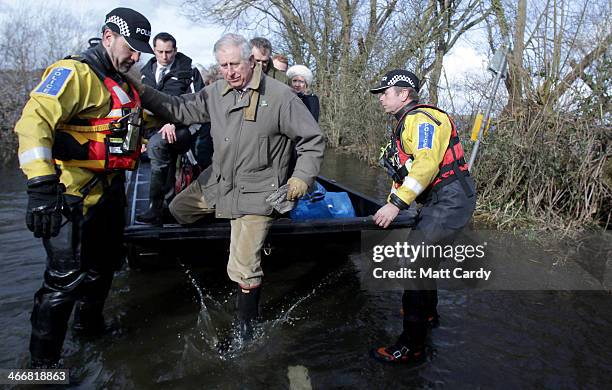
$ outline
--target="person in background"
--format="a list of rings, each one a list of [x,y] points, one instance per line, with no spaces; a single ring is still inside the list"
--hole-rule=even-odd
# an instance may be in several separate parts
[[[136,222],[161,226],[165,196],[174,186],[174,169],[178,155],[186,152],[193,146],[200,131],[201,124],[186,127],[170,123],[163,124],[159,118],[147,145],[147,152],[151,162],[149,193],[149,209],[136,217]],[[143,83],[165,93],[175,96],[201,90],[204,86],[200,73],[192,63],[192,59],[177,50],[176,40],[170,33],[162,32],[154,37],[153,41],[155,57],[150,59],[141,70],[141,77]],[[212,150],[212,142],[209,137],[203,136],[201,142],[206,142],[206,148],[201,147],[202,152],[200,158],[203,163],[210,162]]]
[[[216,64],[211,65],[207,68],[204,67],[198,64],[202,68],[198,68],[202,76],[205,86],[209,85],[215,82],[215,81],[223,79],[223,75],[221,73],[219,66]]]
[[[121,76],[139,60],[141,52],[153,53],[149,43],[151,28],[149,21],[141,14],[129,8],[116,8],[105,16],[101,41],[80,55],[61,60],[47,68],[40,83],[32,92],[15,129],[19,139],[18,155],[21,168],[27,177],[28,204],[26,214],[26,224],[36,237],[41,237],[47,256],[43,286],[36,292],[31,316],[32,332],[30,342],[31,368],[56,368],[61,365],[60,358],[70,316],[75,307],[73,329],[78,333],[90,336],[99,335],[108,330],[103,315],[103,308],[111,286],[115,271],[121,267],[124,258],[123,237],[125,204],[125,170],[134,170],[139,159],[142,115],[139,96],[134,86]]]
[[[207,73],[207,69],[201,64],[199,63],[195,63],[194,66],[200,73],[200,75],[204,82],[205,77]]]
[[[271,43],[268,39],[261,37],[254,37],[249,42],[251,46],[251,52],[254,58],[255,62],[261,64],[263,70],[266,75],[275,79],[287,85],[288,80],[284,72],[281,71],[274,67],[272,63],[272,47]]]
[[[293,65],[287,71],[287,77],[289,78],[291,86],[309,110],[318,123],[319,117],[319,101],[318,96],[310,92],[310,87],[313,81],[313,74],[310,69],[303,65]]]
[[[286,72],[288,68],[288,61],[289,63],[287,56],[286,56],[282,54],[277,54],[272,57],[272,59],[274,68],[282,72]]]
[[[374,94],[379,94],[379,100],[385,112],[394,116],[397,121],[397,126],[390,139],[383,158],[393,181],[393,185],[387,203],[375,213],[374,222],[382,228],[387,228],[402,210],[407,209],[414,200],[423,205],[419,212],[416,224],[407,240],[414,245],[450,245],[462,229],[469,223],[476,204],[475,184],[469,172],[455,125],[448,114],[436,107],[419,103],[420,80],[411,72],[397,68],[385,74],[379,85],[369,91]],[[425,360],[425,345],[428,328],[437,326],[438,320],[437,304],[438,300],[435,280],[415,280],[404,292],[402,299],[403,319],[403,332],[392,346],[375,348],[370,352],[375,359],[388,363],[412,364]],[[438,262],[443,259],[418,258],[419,265],[424,266]]]

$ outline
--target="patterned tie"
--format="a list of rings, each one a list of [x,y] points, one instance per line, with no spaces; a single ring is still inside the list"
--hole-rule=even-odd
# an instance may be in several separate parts
[[[159,75],[159,79],[157,84],[160,85],[162,82],[166,73],[167,73],[167,69],[166,67],[162,67]]]

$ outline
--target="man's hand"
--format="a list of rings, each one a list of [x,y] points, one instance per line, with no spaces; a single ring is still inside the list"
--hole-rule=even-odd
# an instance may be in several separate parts
[[[283,214],[293,209],[295,205],[295,201],[290,201],[287,199],[288,185],[287,183],[279,188],[274,192],[266,198],[266,202],[273,206],[274,209],[281,214]]]
[[[376,213],[373,218],[375,223],[379,226],[383,228],[387,228],[393,221],[396,218],[400,211],[398,207],[390,203],[388,203],[380,208]]]
[[[302,180],[296,177],[291,177],[287,183],[288,187],[287,196],[287,200],[292,201],[300,198],[305,195],[308,188],[307,184]]]
[[[157,132],[162,134],[162,139],[166,139],[169,144],[176,142],[176,131],[175,133],[176,128],[174,124],[168,123],[163,126],[163,127]]]
[[[56,182],[44,183],[27,189],[27,192],[29,197],[26,214],[26,224],[29,230],[33,232],[35,237],[39,238],[41,237],[47,239],[58,235],[61,227],[62,218],[63,196],[63,186]]]

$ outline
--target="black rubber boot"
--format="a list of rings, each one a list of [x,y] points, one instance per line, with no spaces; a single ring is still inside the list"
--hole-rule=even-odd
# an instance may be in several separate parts
[[[35,294],[35,302],[31,317],[32,330],[29,347],[31,356],[31,364],[32,368],[54,368],[58,367],[62,348],[67,328],[67,324],[73,307],[74,301],[70,295],[60,291],[54,291],[44,286]]]
[[[381,347],[371,350],[371,356],[381,362],[399,364],[407,364],[412,365],[420,363],[425,360],[425,344],[429,326],[426,312],[428,304],[428,299],[433,302],[433,296],[426,290],[405,290],[402,299],[403,323],[403,331],[396,343],[388,347]]]
[[[78,335],[88,337],[93,337],[101,335],[108,331],[102,312],[104,301],[93,303],[78,302],[75,306],[74,320],[72,328]]]
[[[88,302],[78,301],[75,306],[73,329],[83,330],[90,327],[99,328],[104,322],[102,313],[104,302]]]
[[[167,168],[159,171],[151,171],[149,192],[150,206],[148,210],[144,213],[136,216],[136,221],[140,223],[151,224],[157,226],[162,226],[163,222],[162,218],[163,216],[164,188],[167,180],[168,170]]]
[[[428,313],[432,306],[429,302],[433,299],[429,290],[406,290],[402,297],[402,303],[404,312],[403,323],[403,331],[399,341],[414,351],[425,349],[424,348],[429,327],[429,323]],[[435,306],[432,307],[435,311]]]
[[[434,329],[439,327],[440,325],[440,317],[436,309],[434,308],[433,310],[426,313],[426,321],[427,325],[430,329]],[[404,316],[404,309],[400,307],[400,314],[403,318]]]
[[[81,287],[82,295],[75,305],[74,316],[73,329],[77,335],[87,337],[93,337],[102,335],[114,331],[113,327],[105,322],[103,314],[104,305],[112,284],[114,273],[111,267],[103,272],[89,271],[83,281]]]
[[[237,308],[239,324],[240,335],[243,341],[250,341],[253,337],[253,326],[255,321],[259,315],[259,308],[258,310],[261,287],[258,287],[250,289],[242,289],[239,285],[237,300]]]

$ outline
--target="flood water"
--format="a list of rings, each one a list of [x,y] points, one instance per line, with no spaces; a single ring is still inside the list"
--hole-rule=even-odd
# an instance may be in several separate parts
[[[262,294],[263,321],[254,344],[221,354],[210,346],[231,334],[234,290],[225,273],[225,257],[209,253],[205,247],[190,260],[170,258],[150,270],[130,270],[126,264],[117,274],[104,313],[115,324],[114,332],[97,339],[76,338],[69,329],[64,348],[64,365],[71,370],[74,388],[139,388],[218,388],[222,389],[331,388],[533,388],[596,389],[612,387],[612,296],[606,291],[440,291],[441,327],[432,331],[429,362],[413,369],[382,365],[368,357],[369,348],[393,342],[401,331],[400,292],[372,292],[361,285],[353,253],[318,241],[308,250],[281,250],[264,259],[265,276]],[[45,260],[41,243],[24,227],[25,181],[17,168],[0,171],[0,358],[0,369],[23,368],[28,362],[29,318],[34,294],[41,284]],[[388,181],[381,173],[349,157],[329,155],[322,173],[362,192],[383,200],[388,189]]]

